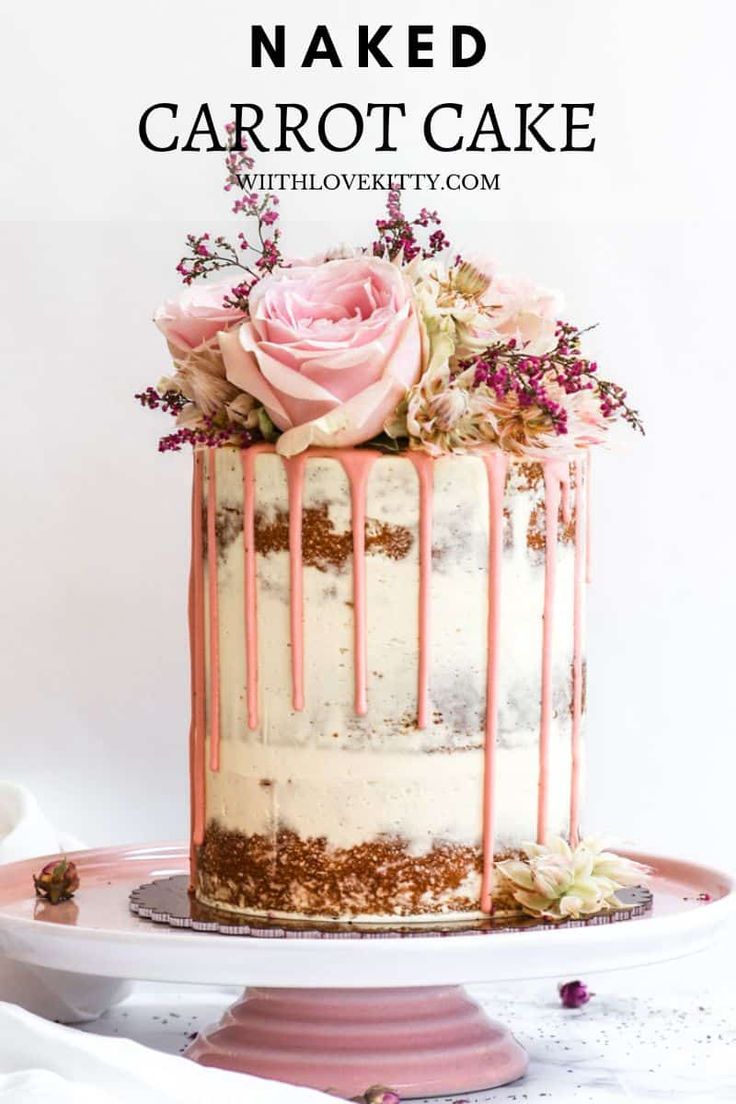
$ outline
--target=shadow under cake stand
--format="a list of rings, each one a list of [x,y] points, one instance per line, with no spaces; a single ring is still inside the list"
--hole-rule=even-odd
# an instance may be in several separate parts
[[[490,1020],[462,988],[471,983],[565,977],[674,959],[704,949],[724,922],[736,899],[732,880],[715,869],[657,855],[630,854],[654,869],[648,883],[654,898],[635,890],[629,918],[615,921],[510,930],[479,927],[471,931],[418,931],[390,934],[353,928],[303,931],[242,926],[225,916],[192,911],[186,892],[188,853],[183,845],[151,845],[72,853],[82,882],[74,900],[55,906],[35,900],[31,876],[46,860],[42,858],[0,867],[0,951],[17,961],[85,975],[167,982],[249,985],[245,993],[214,1027],[201,1033],[186,1051],[198,1062],[327,1090],[348,1098],[376,1083],[391,1085],[404,1099],[472,1092],[508,1083],[524,1075],[527,1055],[505,1026]]]

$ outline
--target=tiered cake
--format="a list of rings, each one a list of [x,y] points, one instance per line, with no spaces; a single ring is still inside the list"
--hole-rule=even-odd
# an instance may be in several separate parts
[[[479,917],[491,907],[494,857],[516,853],[523,840],[577,834],[584,685],[582,621],[585,533],[586,460],[518,462],[492,450],[464,456],[388,455],[369,449],[312,450],[285,461],[269,445],[220,449],[195,454],[192,566],[193,728],[192,764],[194,889],[199,901],[225,909],[278,918],[392,920]]]
[[[642,869],[579,835],[585,673],[583,628],[590,452],[619,420],[642,429],[622,390],[582,353],[582,331],[561,319],[558,296],[452,252],[434,211],[408,219],[393,188],[373,243],[302,261],[281,254],[276,196],[243,194],[232,208],[258,224],[248,239],[188,235],[187,254],[176,267],[188,288],[155,314],[174,359],[175,373],[138,396],[145,407],[164,407],[178,422],[159,448],[194,447],[190,605],[192,700],[191,746],[192,892],[200,905],[280,924],[469,922],[521,913],[559,921],[621,907],[615,891],[640,879]],[[230,129],[226,190],[239,189],[239,169],[251,162]],[[232,269],[231,280],[210,280],[223,269]]]

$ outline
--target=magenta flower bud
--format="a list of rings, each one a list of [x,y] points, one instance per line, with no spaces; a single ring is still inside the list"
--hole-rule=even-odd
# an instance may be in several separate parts
[[[577,979],[557,986],[562,1005],[566,1008],[575,1009],[581,1007],[590,1000],[591,994],[585,984]]]

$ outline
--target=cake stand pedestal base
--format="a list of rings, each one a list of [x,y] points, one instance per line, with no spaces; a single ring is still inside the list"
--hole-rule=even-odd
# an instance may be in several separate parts
[[[331,1092],[346,1099],[362,1093],[373,1084],[385,1084],[399,1092],[401,1099],[471,1092],[507,1084],[525,1074],[528,1055],[503,1025],[493,1022],[459,985],[414,988],[326,989],[249,988],[214,1027],[198,1035],[185,1054],[201,1063]]]

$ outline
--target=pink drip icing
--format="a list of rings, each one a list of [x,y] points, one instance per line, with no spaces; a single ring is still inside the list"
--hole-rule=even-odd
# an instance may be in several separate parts
[[[196,847],[203,843],[204,833],[205,798],[204,755],[205,714],[204,594],[202,531],[202,509],[203,455],[199,452],[194,452],[192,508],[192,534],[189,619],[192,679],[192,713],[190,729],[191,826],[192,830],[192,854],[191,879],[196,873]]]
[[[192,884],[196,866],[195,829],[194,819],[196,806],[195,789],[195,773],[198,769],[195,757],[195,692],[194,688],[196,660],[194,645],[194,633],[193,624],[194,610],[193,573],[194,569],[192,556],[189,578],[188,591],[188,619],[190,650],[190,693],[191,697],[189,735],[188,743],[189,749],[190,826],[190,884]]]
[[[207,546],[207,564],[209,603],[209,647],[210,669],[210,769],[215,772],[219,770],[220,754],[220,709],[219,626],[216,527],[217,492],[216,487],[216,449],[211,447],[208,451]]]
[[[586,530],[587,512],[587,487],[583,486],[585,462],[579,459],[575,464],[576,508],[575,535],[573,630],[573,701],[571,747],[571,760],[570,838],[573,845],[579,841],[581,751],[583,626],[582,619],[584,576],[584,560],[588,546],[583,547],[583,535]]]
[[[548,460],[543,463],[545,486],[545,563],[541,697],[541,712],[539,742],[539,772],[537,818],[537,840],[544,844],[547,835],[549,764],[549,742],[552,713],[552,650],[553,616],[556,576],[558,527],[561,503],[564,495],[563,489],[569,482],[569,466],[566,461]]]
[[[365,555],[366,488],[370,469],[380,454],[367,450],[312,448],[309,452],[284,460],[289,494],[290,620],[292,659],[292,693],[293,707],[297,712],[304,709],[303,561],[302,552],[302,515],[305,466],[308,458],[329,458],[341,462],[350,482],[352,511],[355,667],[355,709],[360,716],[367,712],[366,584]],[[248,540],[246,535],[246,635],[252,625],[252,637],[246,640],[249,672],[256,671],[255,681],[249,674],[249,725],[257,727],[257,646],[255,612],[255,557],[248,553]],[[244,475],[244,528],[250,532],[250,515],[254,508],[251,476]],[[244,453],[244,473],[252,462],[246,459],[247,453],[275,453],[273,445],[262,444],[253,446]]]
[[[248,727],[255,730],[259,725],[259,677],[258,654],[257,597],[256,557],[255,542],[255,462],[257,455],[264,451],[271,451],[271,447],[260,444],[255,444],[241,451],[241,460],[243,476],[243,528],[244,550],[244,615],[246,646],[247,706]]]
[[[419,644],[417,692],[417,727],[424,730],[428,724],[429,701],[429,650],[432,553],[432,500],[434,460],[428,455],[414,452],[406,454],[416,469],[418,479],[420,511],[419,516],[419,607],[418,622]]]
[[[287,477],[289,501],[290,604],[291,659],[292,669],[292,707],[297,712],[304,710],[304,657],[302,519],[304,475],[306,456],[302,454],[284,460]]]
[[[503,543],[503,505],[507,463],[506,455],[499,450],[483,454],[488,485],[489,529],[487,649],[486,712],[483,793],[483,816],[482,839],[483,863],[480,900],[481,909],[486,912],[492,912],[492,899],[494,835],[495,754],[498,728],[498,663],[501,587],[501,566]]]
[[[586,458],[584,475],[586,504],[585,511],[586,518],[585,541],[585,582],[589,585],[592,581],[591,548],[591,465],[592,459],[591,448],[586,449]]]
[[[561,503],[560,508],[563,524],[568,525],[572,518],[570,488],[569,471],[566,477],[561,484]]]
[[[371,469],[379,454],[365,450],[340,450],[339,459],[349,479],[351,494],[353,550],[354,671],[354,706],[357,716],[364,716],[367,712],[367,635],[365,538],[367,485]]]

